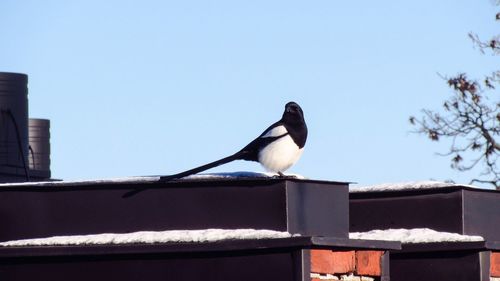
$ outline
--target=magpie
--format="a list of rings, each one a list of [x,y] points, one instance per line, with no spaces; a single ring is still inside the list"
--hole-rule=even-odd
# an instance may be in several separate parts
[[[294,102],[289,102],[285,105],[285,109],[281,119],[270,126],[258,137],[251,142],[242,149],[234,154],[213,162],[176,174],[160,177],[160,181],[168,181],[185,177],[194,174],[237,160],[242,160],[259,162],[265,169],[271,172],[277,173],[280,177],[284,176],[283,172],[297,162],[301,155],[307,139],[308,130],[305,121],[303,112],[300,106]]]

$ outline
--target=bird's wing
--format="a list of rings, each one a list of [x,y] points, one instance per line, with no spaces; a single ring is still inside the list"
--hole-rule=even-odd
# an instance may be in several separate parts
[[[287,129],[281,121],[279,121],[273,124],[264,131],[259,137],[259,138],[263,138],[274,137],[282,136],[288,133]]]
[[[269,127],[258,137],[251,142],[237,153],[242,160],[254,161],[258,161],[258,155],[260,150],[277,139],[278,139],[289,134],[282,122],[278,121]]]

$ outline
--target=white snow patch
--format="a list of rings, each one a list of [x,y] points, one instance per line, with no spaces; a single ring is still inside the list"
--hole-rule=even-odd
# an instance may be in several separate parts
[[[352,239],[380,240],[399,241],[404,244],[421,243],[446,242],[461,242],[484,241],[483,237],[479,236],[462,235],[457,233],[444,232],[440,232],[427,228],[415,228],[413,229],[395,229],[377,230],[373,230],[366,232],[355,232],[349,233],[349,238]]]
[[[244,240],[267,239],[287,238],[295,236],[287,232],[282,232],[270,230],[240,229],[205,229],[203,230],[180,230],[158,231],[144,231],[121,234],[110,233],[86,235],[57,236],[46,238],[26,239],[1,242],[0,246],[6,247],[19,246],[56,246],[79,245],[125,244],[141,244],[164,243],[201,243],[231,240]]]
[[[27,186],[67,186],[85,184],[98,184],[121,183],[140,183],[155,182],[159,180],[159,176],[145,176],[143,177],[126,177],[118,178],[100,179],[84,180],[62,181],[28,182],[6,183],[0,184],[0,188],[3,187],[13,187],[20,186],[18,187]]]
[[[466,187],[473,188],[479,188],[471,185],[458,184],[450,183],[435,181],[416,181],[414,182],[391,183],[363,186],[351,186],[349,191],[354,193],[359,192],[371,192],[388,191],[411,190],[427,189],[438,188],[442,188],[456,186]]]
[[[310,276],[312,278],[323,280],[338,280],[340,279],[336,276],[331,274],[329,274],[311,273]]]
[[[138,176],[134,177],[127,177],[103,179],[85,180],[63,181],[30,182],[10,183],[6,183],[0,184],[0,188],[3,187],[28,186],[68,186],[86,184],[102,184],[125,183],[146,183],[157,182],[160,178],[160,176]],[[240,171],[238,172],[216,173],[196,174],[182,178],[183,180],[187,179],[192,180],[219,179],[227,179],[250,178],[270,178],[276,176],[277,173]],[[298,179],[307,179],[303,176],[298,174],[285,174],[288,176],[292,176]]]
[[[346,281],[361,281],[361,277],[360,276],[356,276],[351,273],[352,274],[346,275],[341,275],[341,279],[339,280]]]

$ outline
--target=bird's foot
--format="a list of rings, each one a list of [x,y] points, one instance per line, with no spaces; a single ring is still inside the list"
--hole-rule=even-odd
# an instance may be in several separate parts
[[[283,173],[280,171],[278,171],[276,176],[274,176],[274,178],[285,179],[296,179],[297,177],[293,175],[287,175]]]

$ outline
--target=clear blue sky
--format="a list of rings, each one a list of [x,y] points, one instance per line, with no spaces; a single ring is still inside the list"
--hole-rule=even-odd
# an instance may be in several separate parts
[[[417,114],[422,107],[438,109],[451,92],[437,73],[445,75],[467,72],[475,78],[498,68],[498,57],[482,55],[473,47],[466,33],[473,31],[486,38],[498,33],[498,23],[493,22],[496,8],[489,0],[361,1],[92,1],[53,1],[1,0],[0,5],[0,71],[23,72],[29,75],[29,117],[51,119],[52,171],[54,177],[67,180],[175,173],[229,155],[245,145],[281,116],[285,102],[293,100],[303,106],[310,133],[302,159],[288,171],[312,178],[357,182],[361,184],[434,179],[468,183],[469,176],[450,170],[449,160],[434,153],[446,150],[448,143],[432,143],[423,136],[411,134],[407,116]],[[210,171],[263,171],[257,163],[239,161]]]

